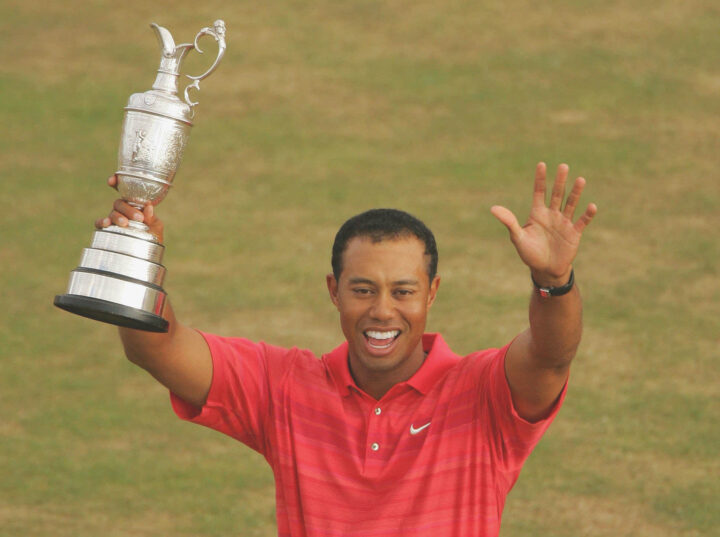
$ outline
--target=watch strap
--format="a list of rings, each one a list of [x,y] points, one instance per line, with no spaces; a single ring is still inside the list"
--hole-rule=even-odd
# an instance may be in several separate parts
[[[535,287],[538,291],[542,297],[546,298],[551,297],[561,296],[568,293],[574,285],[574,269],[572,269],[570,275],[569,280],[566,284],[562,286],[552,287],[545,287],[538,284],[531,275],[531,279]]]

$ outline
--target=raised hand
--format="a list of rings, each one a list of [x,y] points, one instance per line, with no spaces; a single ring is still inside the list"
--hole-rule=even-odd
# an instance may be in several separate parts
[[[596,204],[590,203],[577,221],[573,222],[575,211],[586,182],[581,176],[576,179],[564,205],[566,183],[569,169],[566,164],[559,165],[549,204],[545,202],[546,182],[546,164],[541,162],[536,168],[533,199],[530,213],[526,224],[521,227],[515,215],[507,208],[500,206],[492,206],[491,213],[508,228],[511,240],[523,262],[530,267],[533,277],[538,284],[545,286],[553,286],[564,285],[568,280],[584,228],[591,222],[597,211]]]
[[[122,227],[127,227],[130,219],[139,222],[143,222],[150,228],[150,232],[157,238],[161,244],[163,241],[163,224],[161,220],[154,215],[154,207],[151,205],[146,205],[141,211],[121,199],[116,199],[113,205],[113,209],[107,217],[97,219],[95,222],[95,227],[101,229],[112,225],[116,225]],[[117,178],[115,174],[108,178],[107,183],[110,187],[117,189]]]

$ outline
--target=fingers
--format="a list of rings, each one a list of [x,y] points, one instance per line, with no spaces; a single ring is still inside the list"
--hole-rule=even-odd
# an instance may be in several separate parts
[[[143,212],[132,206],[122,199],[116,199],[113,205],[113,210],[110,214],[109,217],[113,223],[122,227],[127,226],[129,218],[130,219],[140,222],[144,222],[144,216]]]
[[[565,195],[565,188],[569,172],[569,167],[563,163],[558,166],[556,178],[551,196],[549,207],[552,210],[560,211]],[[573,184],[572,189],[566,200],[562,213],[565,217],[571,220],[574,216],[578,204],[583,191],[586,185],[586,180],[582,177],[578,177]],[[584,222],[580,229],[583,229],[590,221],[598,209],[592,203],[581,217],[578,222]],[[537,192],[538,174],[536,171],[536,194]],[[538,164],[538,171],[540,167]]]
[[[104,218],[100,218],[95,221],[95,227],[99,229],[107,227],[111,225],[116,225],[122,227],[126,227],[130,220],[141,222],[145,222],[145,213],[140,211],[121,199],[116,199],[113,205],[113,209],[108,216]],[[154,219],[154,214],[151,207],[149,214]]]
[[[562,214],[567,218],[571,220],[573,219],[576,208],[586,183],[585,179],[582,177],[578,177],[575,182],[571,191],[567,199],[565,207]]]
[[[102,229],[111,225],[111,221],[109,217],[103,217],[105,218],[100,218],[95,221],[95,227],[98,229]]]
[[[594,203],[590,203],[585,211],[577,221],[574,225],[574,229],[579,233],[582,233],[585,228],[593,219],[597,212],[597,207]]]
[[[506,226],[510,233],[512,240],[515,240],[522,232],[522,228],[519,224],[514,214],[507,208],[500,206],[491,206],[491,212],[502,224]]]
[[[569,170],[568,164],[560,164],[557,170],[556,179],[554,184],[549,207],[552,210],[559,210],[562,204],[565,194],[565,186]]]
[[[113,205],[113,209],[107,217],[97,219],[94,224],[96,228],[101,229],[114,225],[126,228],[131,220],[145,223],[150,229],[151,233],[162,241],[164,225],[160,219],[155,216],[154,207],[151,205],[146,205],[142,210],[140,210],[121,199],[116,199]],[[118,188],[118,177],[114,174],[107,179],[107,185],[117,190]]]
[[[97,219],[94,224],[97,229],[102,229],[108,227],[113,224],[113,220],[111,219],[112,213],[107,217]],[[114,173],[106,181],[109,186],[117,191],[117,184],[118,182],[117,177]],[[127,219],[124,220],[124,225],[127,225]]]
[[[533,206],[540,207],[545,207],[546,175],[546,165],[543,161],[536,165],[533,200]]]

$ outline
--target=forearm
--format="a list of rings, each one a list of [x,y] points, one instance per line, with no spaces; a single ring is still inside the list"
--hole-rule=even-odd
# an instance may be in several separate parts
[[[166,302],[162,316],[169,322],[168,333],[156,333],[120,327],[119,334],[127,358],[133,363],[145,369],[149,369],[163,359],[163,355],[168,354],[172,348],[177,337],[178,325],[174,312],[170,304]]]
[[[555,368],[560,368],[568,366],[574,356],[581,339],[582,331],[582,300],[576,284],[568,293],[562,296],[542,297],[537,290],[533,290],[529,308],[530,334],[530,353],[536,363],[542,367]],[[550,280],[541,276],[532,275],[542,285],[554,286],[566,283],[569,277],[564,276],[558,280]]]

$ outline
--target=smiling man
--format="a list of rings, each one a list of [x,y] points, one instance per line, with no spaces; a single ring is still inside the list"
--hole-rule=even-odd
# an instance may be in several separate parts
[[[358,386],[362,386],[369,395],[379,399],[393,386],[410,378],[423,364],[425,354],[421,344],[429,309],[435,299],[440,279],[436,274],[438,257],[434,236],[424,224],[406,213],[388,209],[375,209],[357,216],[346,222],[338,232],[334,243],[332,261],[333,273],[327,276],[327,283],[331,298],[340,313],[340,323],[348,344],[348,358],[350,370]]]
[[[491,213],[505,225],[522,261],[529,267],[534,289],[530,300],[529,327],[505,347],[474,352],[464,357],[452,353],[439,334],[425,334],[427,316],[439,289],[437,246],[432,233],[423,223],[405,212],[389,209],[372,210],[351,218],[338,230],[332,252],[332,273],[326,277],[330,298],[337,309],[346,341],[319,359],[310,352],[198,332],[178,322],[170,306],[165,311],[171,329],[166,335],[119,329],[128,358],[151,373],[170,390],[173,407],[181,418],[216,429],[241,441],[264,455],[275,475],[278,533],[282,536],[497,536],[506,496],[516,480],[524,462],[556,414],[564,397],[570,364],[581,338],[581,303],[572,268],[583,230],[597,212],[592,203],[574,223],[574,214],[586,181],[578,177],[565,201],[566,165],[559,166],[549,205],[545,200],[546,167],[537,165],[532,206],[527,223],[521,227],[511,211],[494,206]],[[161,239],[162,225],[149,206],[141,213],[118,199],[110,216],[97,222],[96,226],[127,225],[128,219],[144,220]]]

